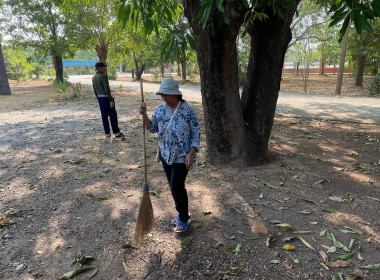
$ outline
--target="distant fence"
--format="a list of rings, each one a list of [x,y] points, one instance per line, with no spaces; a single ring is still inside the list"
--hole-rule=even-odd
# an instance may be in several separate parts
[[[298,68],[298,70],[297,71],[297,66],[295,63],[294,66],[288,66],[284,65],[283,68],[283,74],[297,74],[301,75],[307,72],[303,65]],[[328,65],[324,67],[324,74],[338,74],[339,68],[338,66],[334,65]],[[311,74],[322,74],[322,67],[319,65],[313,65],[308,68],[308,73]],[[353,71],[349,68],[344,69],[344,73],[349,74],[353,73],[351,72]]]

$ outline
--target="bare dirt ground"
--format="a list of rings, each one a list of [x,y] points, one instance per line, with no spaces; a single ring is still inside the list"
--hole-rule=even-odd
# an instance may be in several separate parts
[[[362,266],[380,264],[380,174],[380,130],[379,126],[276,116],[270,143],[271,162],[263,166],[246,168],[212,166],[206,160],[205,134],[202,128],[202,147],[196,169],[190,172],[187,181],[191,214],[193,222],[189,231],[179,235],[174,233],[169,223],[175,212],[174,205],[162,168],[153,161],[157,143],[153,134],[148,139],[149,184],[152,191],[161,191],[159,196],[151,195],[156,221],[156,225],[151,235],[136,248],[131,245],[136,217],[141,196],[142,170],[141,117],[136,113],[141,99],[138,92],[118,92],[114,94],[121,128],[126,135],[126,141],[104,141],[98,106],[90,88],[84,86],[81,98],[64,100],[52,91],[48,83],[27,82],[12,85],[13,96],[0,96],[0,279],[57,279],[66,273],[77,269],[79,264],[73,264],[78,253],[96,258],[87,264],[96,268],[78,275],[79,279],[88,279],[93,272],[98,271],[94,279],[318,279],[380,279],[380,269],[367,269]],[[270,233],[264,235],[255,234],[260,220]],[[161,102],[147,96],[150,113]],[[204,119],[200,105],[192,102],[202,123]],[[283,248],[285,244],[294,246],[296,250],[288,251]],[[287,232],[277,226],[280,221],[283,225]]]

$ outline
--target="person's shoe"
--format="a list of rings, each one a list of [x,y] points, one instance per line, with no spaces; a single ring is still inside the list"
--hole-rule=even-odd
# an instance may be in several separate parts
[[[123,133],[120,133],[114,136],[116,137],[114,138],[118,139],[125,140],[125,137]]]
[[[190,218],[186,223],[179,221],[176,226],[174,230],[174,232],[179,233],[185,232],[189,227],[191,222]]]

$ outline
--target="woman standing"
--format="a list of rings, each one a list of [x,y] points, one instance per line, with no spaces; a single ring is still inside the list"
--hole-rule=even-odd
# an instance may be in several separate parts
[[[164,102],[156,107],[150,120],[147,115],[146,103],[142,104],[138,112],[143,115],[146,129],[152,133],[157,133],[159,145],[158,158],[162,163],[168,181],[178,214],[172,219],[172,223],[176,225],[174,232],[183,232],[187,230],[191,222],[188,210],[188,198],[185,186],[185,182],[188,170],[194,166],[196,159],[196,154],[199,150],[200,146],[200,130],[198,118],[195,111],[186,101],[182,100],[182,94],[176,81],[172,79],[164,79],[161,84],[159,90],[156,94],[161,96]]]

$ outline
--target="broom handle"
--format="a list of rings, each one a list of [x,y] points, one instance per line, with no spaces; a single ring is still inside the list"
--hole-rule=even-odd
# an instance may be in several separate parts
[[[144,185],[147,185],[147,168],[146,151],[146,133],[145,124],[144,115],[142,115],[142,121],[143,125],[142,129],[143,131],[143,155],[144,173]],[[140,86],[141,98],[142,104],[144,101],[143,86],[142,77],[140,80]]]

